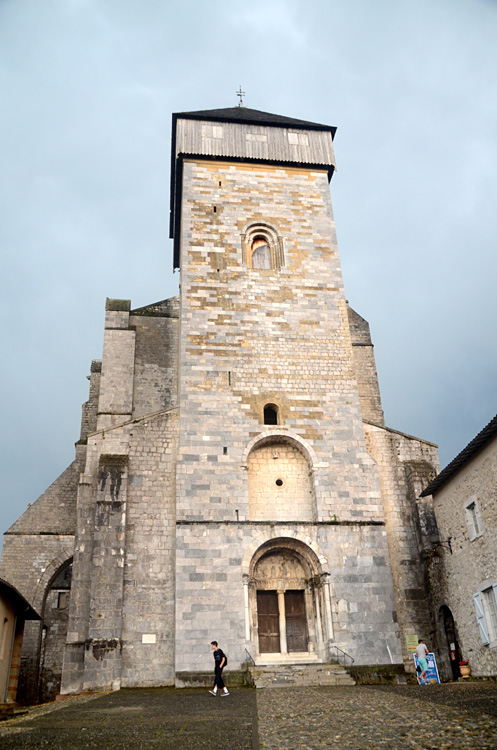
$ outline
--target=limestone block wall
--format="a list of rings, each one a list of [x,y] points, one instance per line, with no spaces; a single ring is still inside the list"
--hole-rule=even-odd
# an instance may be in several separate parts
[[[401,659],[398,628],[392,616],[395,608],[384,525],[336,524],[298,524],[292,525],[225,522],[214,523],[178,522],[177,537],[177,585],[181,593],[176,602],[176,672],[206,671],[212,668],[212,657],[209,646],[211,640],[216,639],[229,655],[231,668],[236,669],[245,661],[245,646],[254,654],[254,642],[245,639],[245,614],[242,563],[249,550],[271,539],[291,540],[298,537],[316,548],[329,565],[334,636],[334,643],[353,656],[357,664],[398,663]]]
[[[178,439],[178,410],[172,410],[134,425],[130,437],[130,471],[128,515],[126,534],[126,555],[124,571],[122,686],[174,685],[175,538],[175,476]],[[143,643],[143,634],[155,636],[155,643]]]
[[[399,655],[386,536],[371,543],[375,553],[363,556],[358,535],[348,540],[356,525],[383,524],[383,511],[377,468],[366,449],[348,313],[344,294],[326,171],[186,160],[183,167],[180,393],[180,445],[177,476],[177,552],[176,671],[201,669],[206,644],[220,632],[219,640],[228,643],[235,660],[243,658],[244,626],[239,561],[244,549],[244,535],[253,533],[251,522],[239,527],[256,511],[262,522],[308,521],[307,533],[326,534],[319,524],[330,524],[344,533],[342,538],[324,541],[324,555],[329,554],[336,586],[336,607],[340,617],[340,643],[357,658],[371,663],[390,661],[384,637],[393,638],[389,646],[394,659]],[[261,489],[269,478],[269,457],[258,467],[263,473],[257,480],[258,438],[271,436],[301,446],[311,472],[304,485],[304,472],[295,477],[304,493],[279,504],[276,488],[266,495],[267,507],[263,510]],[[257,221],[267,224],[279,239],[277,269],[251,269],[246,236],[257,236]],[[278,426],[264,426],[264,404],[278,407]],[[381,634],[381,647],[373,641],[376,624]],[[365,623],[374,610],[381,621]],[[314,509],[309,503],[309,486],[313,492]]]
[[[101,689],[110,687],[172,684],[174,668],[174,530],[175,466],[177,443],[177,410],[169,410],[113,427],[88,437],[88,461],[81,479],[78,499],[78,519],[73,570],[73,581],[61,692],[72,693],[87,689]]]
[[[439,618],[440,608],[444,605],[449,607],[454,618],[462,658],[469,659],[473,676],[495,676],[497,669],[497,639],[489,633],[490,645],[483,645],[478,624],[473,595],[497,583],[497,521],[496,506],[497,484],[497,439],[493,440],[434,495],[433,502],[441,541],[451,537],[453,555],[445,546],[438,550],[438,565],[430,558],[430,577],[435,617]],[[478,502],[482,529],[481,533],[473,538],[466,516],[465,503],[472,498]],[[439,628],[439,646],[441,658],[447,659],[448,655],[443,630]]]
[[[44,609],[43,630],[40,646],[40,670],[39,677],[40,693],[39,698],[40,702],[46,702],[55,699],[60,690],[60,683],[62,672],[63,655],[67,632],[68,616],[69,591],[51,588],[47,596]],[[68,598],[61,601],[61,595]]]
[[[133,400],[134,362],[136,332],[129,328],[129,318],[130,302],[126,300],[108,300],[106,304],[106,311],[103,352],[99,396],[97,428],[104,429],[109,426],[122,422],[131,417]]]
[[[407,652],[405,635],[414,634],[427,640],[433,636],[434,631],[424,563],[423,552],[427,545],[423,538],[417,502],[420,493],[434,476],[439,468],[437,446],[387,428],[365,423],[365,433],[368,450],[378,466],[381,486],[387,536],[394,587],[397,614],[401,635],[401,643],[405,665],[409,670],[413,670],[412,656]],[[430,528],[426,519],[422,528]]]
[[[93,378],[93,370],[98,368],[98,363],[92,364],[92,378],[90,382],[90,398],[84,409],[84,421],[94,425],[93,431],[122,423],[132,416],[136,418],[163,410],[177,404],[179,315],[177,297],[131,311],[130,300],[107,300],[103,358],[101,365],[101,378]],[[98,395],[98,419],[92,423],[95,395]],[[92,431],[87,429],[85,435]]]
[[[314,475],[317,519],[383,519],[377,471],[365,448],[352,348],[326,172],[266,166],[185,161],[183,174],[180,401],[181,405],[180,450],[178,474],[178,516],[189,520],[233,518],[235,507],[241,520],[248,517],[248,495],[246,475],[239,469],[247,442],[263,430],[263,406],[269,401],[278,405],[283,427],[309,441],[318,457]],[[244,232],[247,225],[258,220],[272,224],[282,239],[284,265],[277,270],[252,270],[245,262]]]
[[[136,340],[133,393],[133,417],[138,417],[165,409],[177,404],[178,344],[179,321],[176,307],[158,312],[145,310],[140,315],[131,313],[130,326],[136,330]]]
[[[379,425],[384,425],[384,416],[382,407],[373,347],[370,334],[369,324],[352,308],[348,307],[348,317],[352,342],[355,371],[363,419],[373,422]]]

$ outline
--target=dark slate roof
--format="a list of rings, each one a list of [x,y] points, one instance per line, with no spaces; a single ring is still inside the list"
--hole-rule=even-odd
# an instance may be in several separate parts
[[[231,108],[204,110],[191,112],[175,113],[172,120],[178,119],[176,118],[242,123],[271,126],[276,127],[288,127],[297,129],[318,130],[330,131],[333,139],[336,131],[336,127],[297,119],[248,108],[236,106]]]
[[[225,122],[242,123],[275,127],[285,127],[297,129],[329,131],[333,140],[336,132],[336,127],[301,120],[243,107],[238,106],[224,109],[201,110],[192,112],[174,113],[172,117],[171,171],[170,206],[170,237],[174,239],[173,248],[173,269],[179,268],[180,211],[179,198],[181,194],[181,159],[176,158],[176,123],[178,119],[206,120],[217,122]],[[329,169],[329,180],[333,172],[333,168]]]
[[[438,491],[455,475],[495,437],[497,436],[497,414],[470,443],[449,463],[421,494],[422,498]]]
[[[40,615],[35,611],[24,597],[13,585],[3,578],[0,578],[0,590],[4,590],[5,594],[9,596],[18,609],[22,611],[18,613],[23,616],[25,620],[41,620]]]

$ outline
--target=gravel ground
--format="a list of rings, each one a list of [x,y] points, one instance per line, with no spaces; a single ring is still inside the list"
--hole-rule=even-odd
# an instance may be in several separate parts
[[[392,750],[429,750],[462,749],[497,750],[497,683],[459,683],[436,686],[390,686],[276,689],[257,691],[257,702],[259,725],[259,739],[263,750],[321,750],[339,747],[343,750],[369,750],[378,748]]]

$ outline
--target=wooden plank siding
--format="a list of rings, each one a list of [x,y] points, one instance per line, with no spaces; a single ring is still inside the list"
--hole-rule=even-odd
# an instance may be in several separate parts
[[[176,155],[202,155],[212,157],[223,157],[269,161],[275,162],[330,166],[335,167],[335,160],[331,135],[330,131],[308,130],[226,122],[222,123],[202,120],[178,119],[176,135]]]

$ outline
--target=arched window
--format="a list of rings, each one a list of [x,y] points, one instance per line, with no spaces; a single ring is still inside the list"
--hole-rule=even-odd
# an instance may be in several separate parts
[[[254,239],[251,248],[251,266],[255,269],[271,269],[273,264],[272,265],[271,249],[266,238],[259,236]]]
[[[264,408],[264,425],[279,425],[278,416],[278,407],[273,404],[267,404]]]
[[[273,269],[278,270],[284,265],[283,240],[276,228],[266,222],[257,221],[246,226],[241,236],[242,242],[242,253],[243,263],[250,268],[257,270],[269,270]]]

